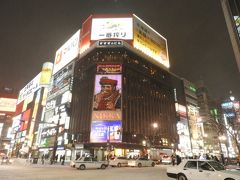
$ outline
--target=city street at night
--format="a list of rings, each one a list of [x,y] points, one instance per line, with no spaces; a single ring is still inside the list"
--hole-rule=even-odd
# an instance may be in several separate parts
[[[184,1],[175,0],[171,1],[157,0],[142,1],[110,0],[106,1],[56,0],[46,1],[2,0],[0,4],[0,51],[0,180],[170,180],[174,178],[181,180],[240,180],[240,43],[240,0]]]
[[[72,168],[67,165],[62,166],[60,165],[44,165],[36,164],[38,165],[33,164],[29,165],[30,164],[15,164],[11,165],[0,165],[0,179],[3,180],[55,180],[53,179],[63,180],[67,179],[72,180],[82,179],[83,180],[92,180],[97,178],[99,180],[130,180],[134,179],[141,180],[151,179],[152,180],[167,180],[172,179],[167,177],[166,172],[166,167],[168,166],[161,165],[153,167],[149,167],[135,168],[129,167],[115,168],[109,167],[104,170],[99,169],[85,170],[80,170]]]

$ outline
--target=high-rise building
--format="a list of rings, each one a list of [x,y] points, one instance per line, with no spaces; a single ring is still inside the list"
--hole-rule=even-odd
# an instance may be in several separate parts
[[[115,14],[113,15],[91,15],[82,25],[81,30],[77,31],[56,53],[51,83],[39,127],[36,142],[39,154],[54,158],[65,155],[66,159],[89,153],[101,159],[110,155],[119,155],[134,156],[147,155],[152,156],[151,152],[156,149],[159,157],[160,151],[169,152],[179,149],[179,134],[184,140],[186,129],[186,113],[186,104],[183,83],[181,79],[169,71],[169,66],[167,40],[134,14]]]
[[[65,155],[67,161],[71,156],[71,147],[66,146],[71,143],[71,137],[69,137],[70,134],[68,133],[70,116],[69,112],[70,108],[70,104],[72,97],[72,85],[74,69],[74,65],[75,61],[79,54],[80,30],[79,30],[73,34],[56,52],[55,58],[51,85],[49,86],[49,90],[48,95],[46,101],[46,106],[43,110],[43,116],[41,126],[38,131],[38,148],[40,156],[46,155],[46,157],[52,157],[51,163],[56,160],[61,156]]]
[[[125,155],[130,156],[148,154],[148,150],[153,149],[178,149],[179,137],[177,129],[177,123],[179,119],[176,112],[175,103],[181,105],[186,108],[184,95],[183,84],[180,78],[169,72],[169,65],[167,45],[166,39],[159,34],[135,15],[127,14],[123,15],[119,15],[92,15],[83,23],[81,32],[80,43],[80,55],[75,64],[72,95],[71,110],[71,115],[69,131],[72,136],[79,153],[90,153],[96,155],[100,159],[107,155]]]
[[[240,1],[238,0],[221,0],[222,7],[224,15],[226,22],[227,27],[232,45],[235,57],[238,66],[239,72],[240,70]]]
[[[239,105],[239,101],[233,97],[231,93],[230,95],[230,99],[229,97],[224,100],[221,104],[222,116],[222,122],[221,123],[225,126],[223,136],[225,138],[219,139],[221,140],[221,144],[222,150],[225,156],[230,157],[236,157],[240,149],[239,143],[240,141],[240,134],[239,136],[240,130],[240,120]]]
[[[206,153],[219,153],[219,146],[218,133],[215,129],[214,131],[214,122],[216,121],[215,116],[211,114],[211,110],[216,108],[212,100],[209,95],[208,90],[203,81],[202,80],[197,83],[197,95],[199,110],[199,115],[203,124],[203,129],[204,151]]]
[[[191,142],[191,147],[193,155],[200,155],[198,154],[204,151],[203,134],[204,131],[203,126],[202,119],[200,118],[199,111],[198,101],[196,93],[197,93],[197,86],[193,83],[185,79],[183,79],[184,83],[185,94],[186,98],[187,110],[187,116],[190,134]]]
[[[47,62],[43,64],[42,71],[35,77],[24,87],[20,91],[18,95],[17,103],[16,107],[16,111],[13,118],[12,127],[12,139],[11,143],[10,152],[12,156],[22,157],[26,157],[30,154],[34,155],[38,153],[37,139],[39,126],[41,126],[42,112],[46,104],[46,99],[51,76],[52,74],[52,68],[53,64],[51,62]]]

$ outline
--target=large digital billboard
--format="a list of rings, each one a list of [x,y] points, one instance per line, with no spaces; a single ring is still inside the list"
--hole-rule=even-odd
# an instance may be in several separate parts
[[[142,53],[152,58],[154,64],[160,64],[168,68],[170,67],[169,59],[168,54],[167,40],[161,35],[147,24],[135,15],[133,14],[108,14],[104,15],[91,15],[82,25],[82,31],[80,47],[80,54],[86,51],[95,41],[99,41],[97,46],[118,46],[123,44],[119,41],[116,40],[123,40],[124,41],[135,48]],[[107,42],[106,40],[115,40]],[[104,40],[104,42],[98,40]]]
[[[95,83],[94,96],[92,116],[91,132],[91,136],[90,141],[93,142],[105,142],[109,141],[116,142],[121,142],[122,140],[121,136],[122,120],[121,104],[122,76],[121,74],[97,74],[95,78]]]
[[[5,112],[15,112],[16,110],[17,99],[7,98],[0,98],[0,111]]]
[[[102,142],[121,142],[122,140],[122,134],[121,130],[122,126],[122,122],[120,121],[93,121],[91,125],[91,130],[90,141],[93,142],[99,143]]]
[[[54,74],[64,67],[66,65],[72,61],[72,60],[78,56],[79,52],[80,34],[80,30],[78,30],[62,47],[57,50],[54,63],[53,74]]]
[[[141,19],[134,15],[133,26],[134,35],[133,46],[137,49],[144,53],[163,65],[168,68],[170,67],[168,56],[167,44],[167,40],[143,21]]]
[[[131,18],[93,18],[92,21],[91,36],[91,40],[110,39],[119,39],[132,40],[133,38],[133,19]]]
[[[121,107],[121,84],[122,84],[121,80],[121,75],[96,75],[95,84],[94,99],[93,108],[95,111],[102,110],[113,110],[120,109]]]

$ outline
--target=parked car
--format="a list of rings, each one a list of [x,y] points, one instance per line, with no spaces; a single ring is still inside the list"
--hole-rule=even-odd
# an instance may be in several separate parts
[[[139,158],[135,160],[129,160],[128,162],[128,166],[135,167],[145,167],[147,166],[152,167],[150,166],[154,167],[155,165],[154,161],[153,161],[149,159],[144,157],[140,157],[142,158]]]
[[[167,169],[167,173],[168,177],[175,178],[179,180],[199,180],[206,179],[206,178],[210,180],[240,180],[240,172],[236,170],[226,170],[223,165],[218,162],[209,160],[202,160],[190,159],[188,160],[184,160],[177,166],[168,167]]]
[[[108,166],[108,162],[106,161],[97,161],[97,159],[93,157],[83,157],[81,158],[80,158],[73,163],[75,163],[75,167],[81,170],[96,168],[99,168],[104,169]]]
[[[109,162],[109,166],[113,166],[111,167],[118,166],[116,167],[128,166],[128,161],[127,157],[123,157],[119,156],[120,157],[115,157],[110,159]]]
[[[172,163],[172,159],[171,156],[165,155],[163,157],[162,155],[161,163],[164,164],[171,164]]]

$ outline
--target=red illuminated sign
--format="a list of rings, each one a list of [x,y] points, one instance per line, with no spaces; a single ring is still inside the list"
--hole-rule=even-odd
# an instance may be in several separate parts
[[[28,127],[28,125],[30,117],[31,109],[26,110],[28,111],[23,112],[22,117],[21,121],[20,119],[21,123],[20,131],[23,131],[27,129]]]
[[[97,66],[97,73],[104,73],[108,74],[121,73],[122,71],[122,66],[119,64],[100,64],[98,65]]]

